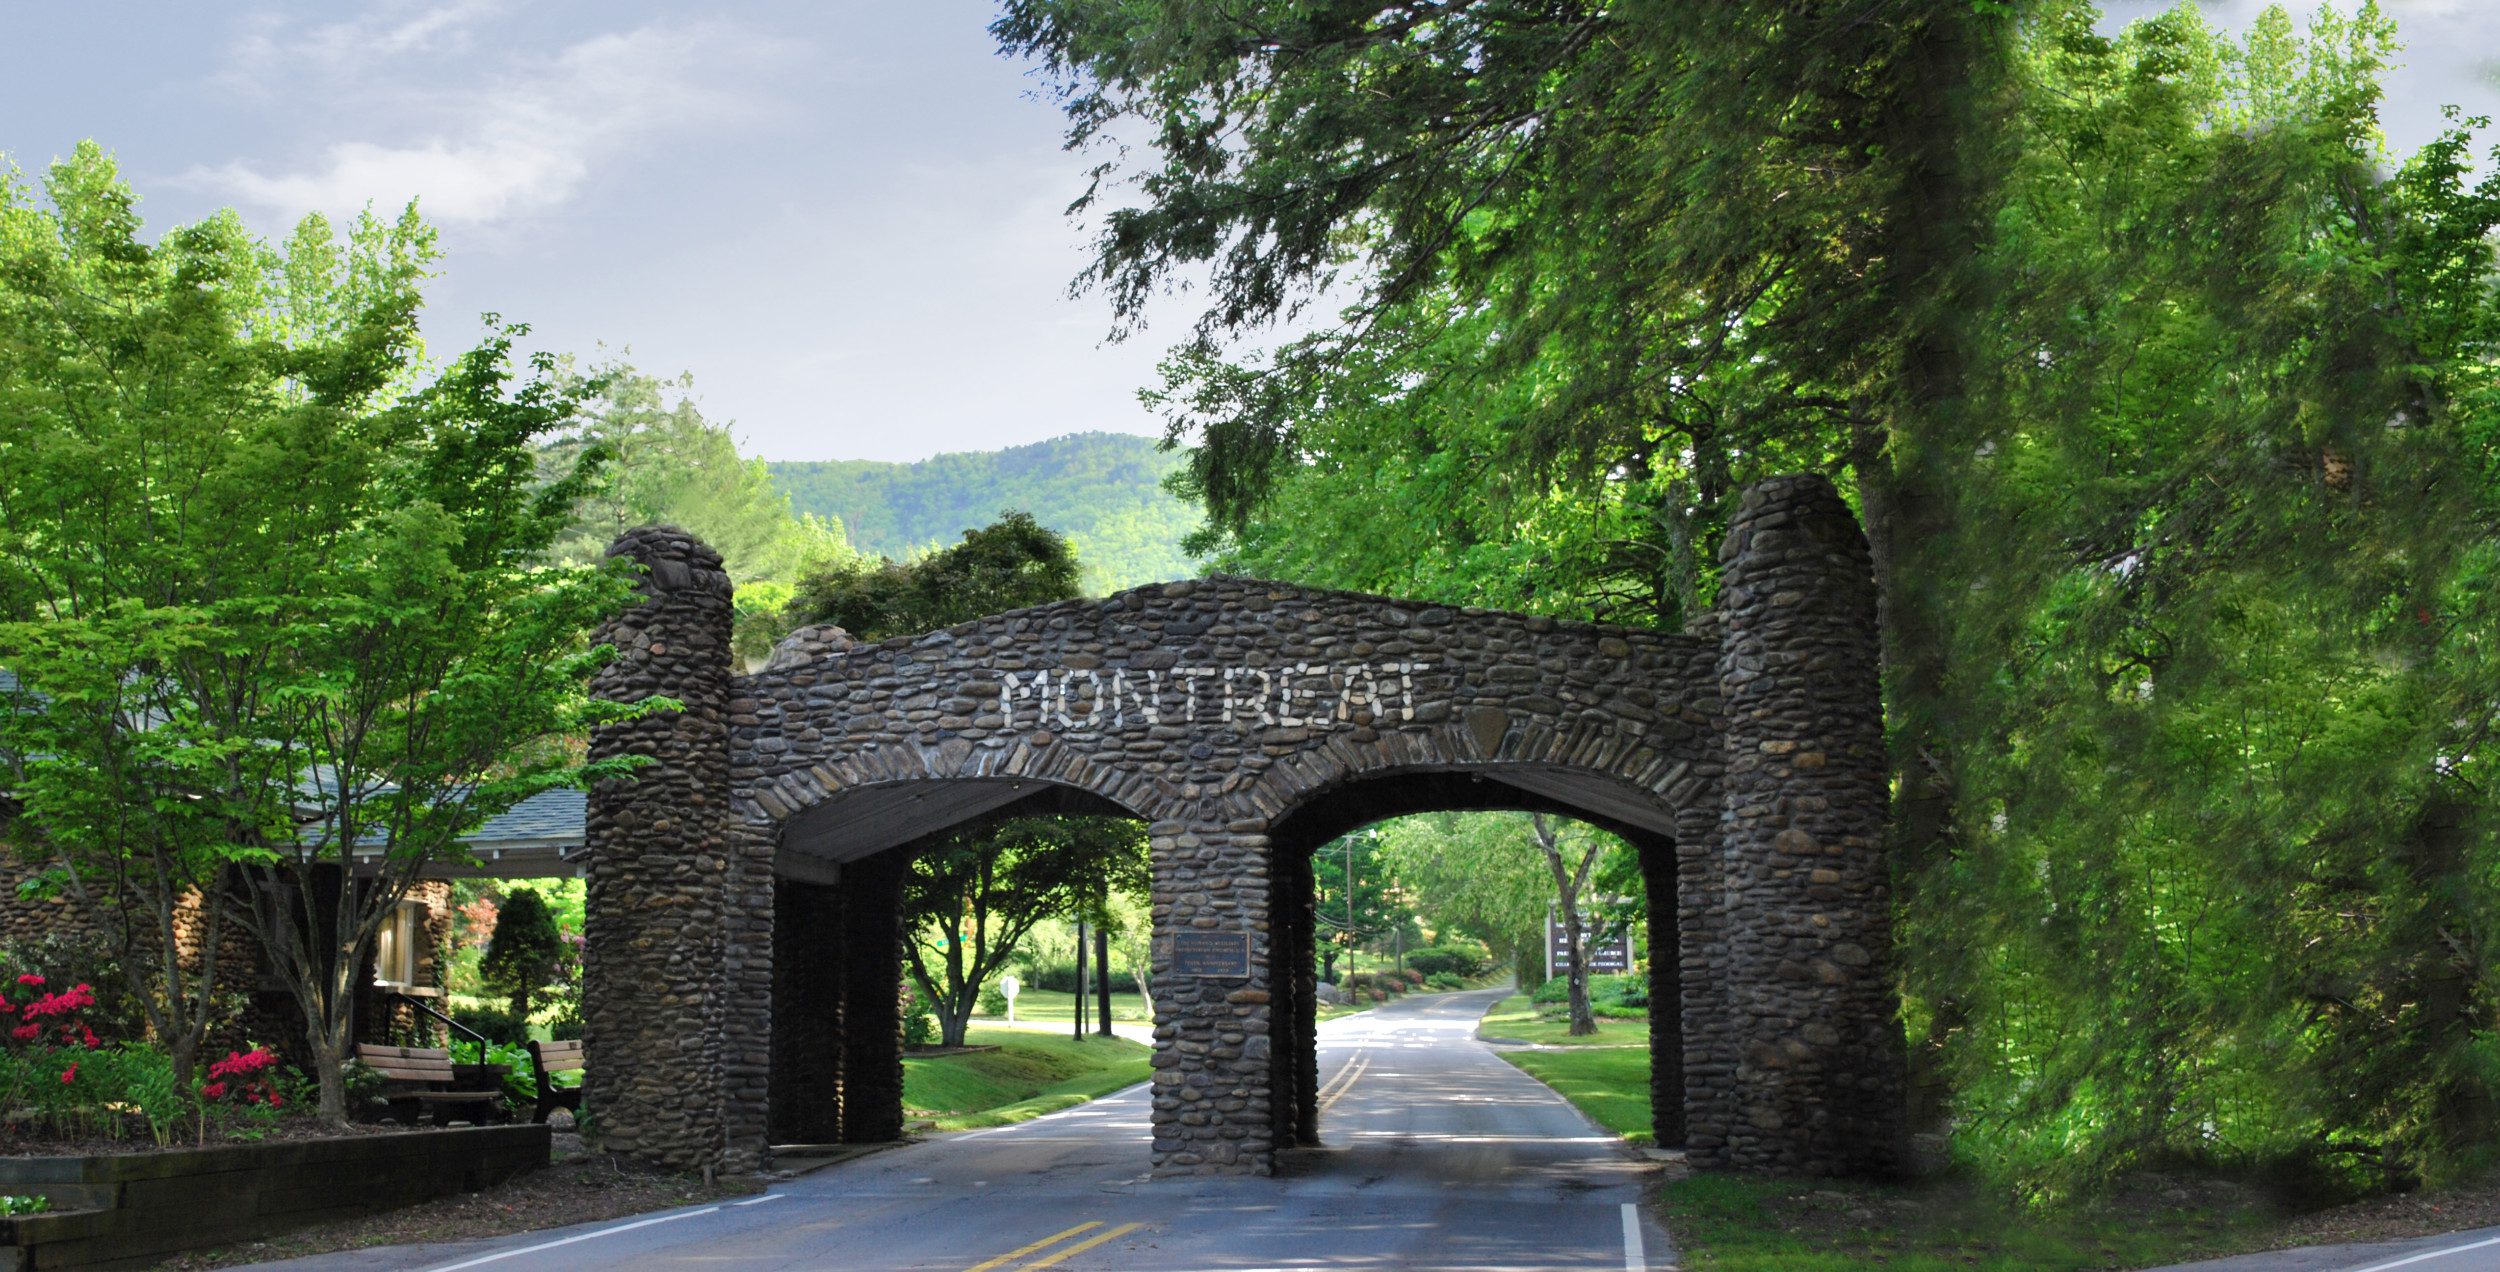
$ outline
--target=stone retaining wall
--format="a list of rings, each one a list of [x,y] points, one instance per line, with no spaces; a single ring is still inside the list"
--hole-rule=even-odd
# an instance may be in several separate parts
[[[551,1139],[544,1124],[439,1130],[97,1156],[0,1158],[0,1193],[46,1195],[52,1212],[0,1220],[0,1267],[24,1271],[102,1265],[141,1266],[175,1253],[229,1244],[484,1187],[548,1163]]]

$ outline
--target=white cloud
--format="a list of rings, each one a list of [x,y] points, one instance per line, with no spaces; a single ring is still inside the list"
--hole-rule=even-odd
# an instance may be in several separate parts
[[[246,76],[255,95],[358,135],[323,143],[309,160],[290,166],[246,159],[191,170],[187,178],[245,204],[291,217],[311,211],[346,214],[369,203],[390,211],[414,196],[437,222],[485,224],[551,210],[572,198],[601,166],[669,134],[754,120],[766,113],[756,73],[785,62],[787,53],[722,23],[656,24],[584,39],[549,55],[517,51],[487,56],[491,33],[476,29],[499,10],[490,0],[460,1],[410,15],[308,28],[291,37],[265,23],[240,45],[227,79]]]

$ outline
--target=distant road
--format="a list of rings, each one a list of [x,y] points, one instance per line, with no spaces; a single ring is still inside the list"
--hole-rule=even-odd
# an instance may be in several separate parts
[[[1475,1021],[1505,990],[1408,999],[1319,1026],[1323,1148],[1293,1154],[1283,1179],[1147,1179],[1149,1108],[1144,1086],[1021,1126],[945,1136],[835,1166],[776,1186],[765,1196],[614,1222],[474,1242],[376,1248],[262,1266],[289,1269],[490,1269],[495,1272],[655,1269],[946,1269],[955,1272],[1110,1269],[1204,1272],[1216,1269],[1670,1269],[1667,1239],[1639,1206],[1648,1169],[1615,1138],[1471,1038]]]

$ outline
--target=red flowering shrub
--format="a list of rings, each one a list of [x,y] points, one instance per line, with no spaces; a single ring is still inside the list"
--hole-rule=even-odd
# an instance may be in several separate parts
[[[224,1059],[212,1063],[208,1070],[209,1081],[200,1091],[206,1100],[280,1108],[286,1103],[275,1087],[277,1056],[265,1048],[256,1047],[248,1053],[230,1051]]]
[[[32,972],[17,977],[14,986],[0,990],[0,1017],[17,1022],[6,1030],[8,1041],[15,1046],[74,1046],[92,1050],[100,1045],[100,1040],[83,1015],[96,1004],[92,987],[84,982],[66,990],[45,994],[46,979]]]

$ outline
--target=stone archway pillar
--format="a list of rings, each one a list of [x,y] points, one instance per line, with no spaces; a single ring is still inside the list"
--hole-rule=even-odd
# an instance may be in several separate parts
[[[1888,860],[1884,840],[1888,800],[1874,584],[1866,541],[1849,509],[1823,477],[1766,480],[1745,492],[1722,549],[1720,682],[1725,748],[1719,853],[1721,912],[1713,916],[1721,976],[1728,1082],[1710,1118],[1713,1144],[1692,1140],[1697,1164],[1794,1173],[1883,1174],[1895,1168],[1901,1146],[1904,1052],[1893,973]]]
[[[1650,979],[1649,1031],[1651,1064],[1650,1080],[1654,1143],[1660,1147],[1683,1147],[1687,1128],[1683,1011],[1685,1001],[1682,948],[1678,918],[1677,844],[1673,840],[1652,833],[1627,837],[1637,856],[1647,902],[1647,948],[1644,952]]]
[[[776,1144],[831,1144],[842,1139],[843,1017],[842,910],[839,889],[835,885],[783,879],[775,887],[769,1138]]]
[[[584,1001],[587,1108],[605,1148],[677,1170],[752,1169],[760,1144],[731,1145],[731,937],[734,877],[742,867],[728,812],[731,586],[717,553],[674,527],[650,527],[623,534],[609,550],[643,566],[643,602],[605,625],[595,638],[619,651],[591,682],[593,696],[624,703],[665,695],[685,707],[597,729],[590,742],[591,759],[638,755],[649,760],[630,778],[599,782],[589,795],[585,833],[588,863]]]
[[[1276,1136],[1273,1048],[1269,846],[1262,822],[1201,826],[1171,820],[1152,824],[1155,1015],[1152,1159],[1157,1175],[1273,1173]]]
[[[907,853],[888,851],[844,866],[840,888],[839,972],[843,999],[841,1137],[845,1142],[885,1142],[901,1138],[903,1131],[903,1016],[901,1006],[904,887],[910,866]]]

